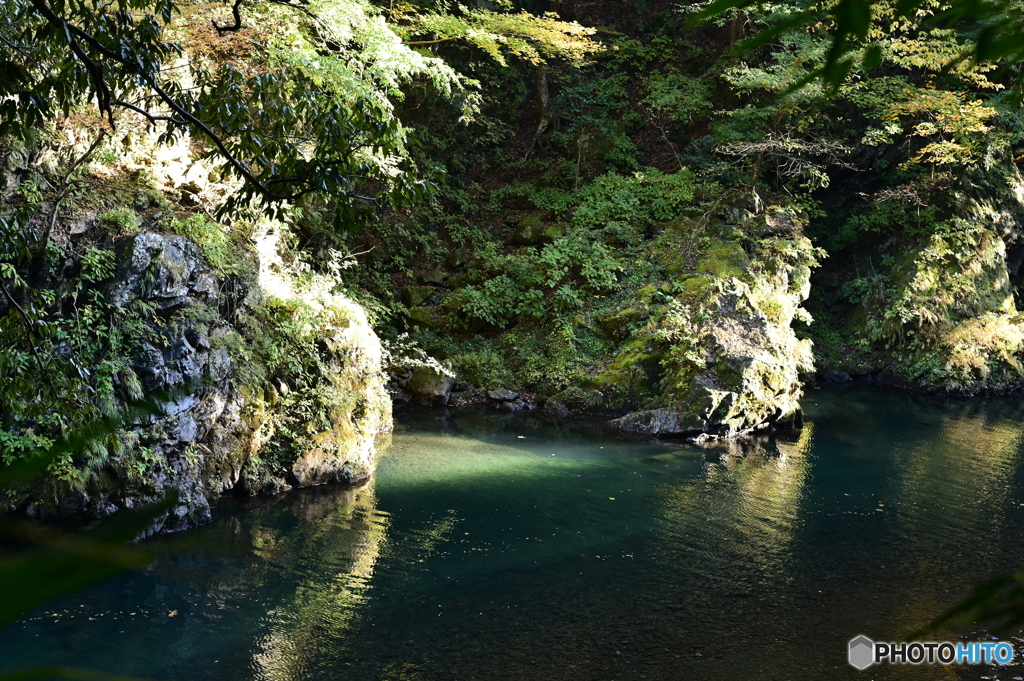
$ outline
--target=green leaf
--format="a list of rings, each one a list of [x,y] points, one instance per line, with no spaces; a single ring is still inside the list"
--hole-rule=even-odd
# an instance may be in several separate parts
[[[692,16],[685,26],[688,28],[693,28],[699,25],[708,19],[721,15],[732,9],[737,9],[749,6],[754,3],[750,0],[715,0],[711,4]]]
[[[977,622],[998,622],[993,633],[1006,633],[1024,622],[1024,573],[1017,573],[1011,576],[1000,576],[978,585],[970,596],[957,603],[923,628],[909,634],[907,640],[918,639],[950,624],[968,625]]]

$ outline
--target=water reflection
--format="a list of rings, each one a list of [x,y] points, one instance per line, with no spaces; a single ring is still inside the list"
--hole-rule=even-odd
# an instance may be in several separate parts
[[[944,667],[880,667],[862,675],[845,664],[845,642],[855,634],[894,640],[939,612],[987,576],[1020,568],[1024,549],[1023,405],[1013,400],[948,401],[855,387],[809,393],[804,430],[706,449],[674,443],[623,440],[585,421],[550,424],[529,417],[491,418],[488,414],[424,412],[400,414],[406,426],[380,458],[376,482],[354,489],[326,487],[270,498],[223,502],[214,525],[190,534],[199,546],[162,559],[145,575],[130,575],[67,599],[0,633],[0,669],[39,663],[70,664],[178,681],[460,680],[585,679],[974,679],[988,672]]]
[[[907,583],[906,597],[889,615],[887,628],[892,631],[906,630],[915,623],[924,624],[949,605],[949,585],[963,579],[964,553],[983,563],[989,550],[984,545],[1002,541],[1007,531],[1005,511],[1012,504],[1014,479],[1019,467],[1023,431],[1019,419],[1009,420],[1004,409],[982,409],[964,401],[957,405],[948,405],[936,419],[929,435],[916,441],[902,443],[894,449],[892,477],[895,481],[892,498],[879,499],[875,512],[894,515],[894,530],[902,552],[889,569],[898,571]]]
[[[252,527],[254,553],[268,565],[283,565],[286,571],[297,568],[298,583],[291,594],[283,594],[278,605],[267,612],[263,620],[266,632],[256,639],[251,666],[254,678],[272,681],[288,681],[305,678],[323,661],[325,652],[336,655],[343,651],[347,635],[366,600],[377,560],[386,541],[390,519],[388,514],[377,510],[371,482],[356,491],[326,494],[307,501],[307,495],[299,495],[299,501],[292,510],[299,523],[308,530],[298,535],[284,534],[277,528],[257,524]]]
[[[7,669],[42,664],[67,664],[114,672],[167,679],[302,679],[323,660],[323,653],[343,647],[369,596],[376,563],[387,541],[391,517],[376,508],[377,500],[372,483],[355,488],[322,488],[276,497],[222,502],[213,525],[193,532],[189,542],[201,546],[160,560],[144,575],[129,574],[48,607],[0,633],[0,668]]]
[[[703,475],[663,485],[657,492],[663,518],[661,540],[656,544],[659,560],[668,565],[678,565],[684,557],[696,571],[720,576],[721,588],[735,594],[749,594],[760,584],[776,581],[790,573],[788,565],[801,516],[803,490],[809,467],[807,454],[813,440],[814,424],[808,424],[802,431],[779,438],[765,436],[740,440],[711,443],[704,451]]]

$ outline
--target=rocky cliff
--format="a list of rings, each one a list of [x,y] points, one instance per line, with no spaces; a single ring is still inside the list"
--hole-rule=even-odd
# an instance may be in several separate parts
[[[336,282],[306,273],[301,284],[286,271],[266,231],[263,253],[249,252],[251,270],[227,275],[215,271],[201,248],[186,236],[160,231],[160,227],[181,227],[164,213],[139,218],[149,228],[111,236],[101,221],[87,215],[52,233],[66,259],[49,283],[57,299],[77,297],[83,259],[108,260],[112,266],[94,277],[88,293],[107,315],[91,321],[104,346],[91,355],[94,362],[121,362],[110,391],[117,411],[147,400],[153,409],[124,423],[108,442],[102,455],[68,464],[85,471],[68,486],[49,482],[40,487],[20,490],[10,502],[36,517],[99,517],[176,494],[177,504],[153,523],[149,532],[173,531],[211,522],[211,505],[218,495],[268,493],[324,483],[354,483],[372,474],[376,436],[391,429],[391,403],[383,388],[381,345],[360,306],[332,290]]]
[[[1014,299],[1024,250],[1024,179],[1013,163],[1001,155],[991,158],[950,186],[939,212],[924,228],[914,225],[891,225],[894,235],[875,248],[875,253],[844,254],[844,261],[866,263],[868,269],[838,268],[817,279],[815,307],[833,318],[833,331],[818,338],[818,367],[822,374],[844,377],[863,376],[914,389],[960,395],[997,394],[1020,389],[1024,382],[1024,319]]]
[[[613,425],[626,432],[661,435],[696,435],[731,436],[764,428],[791,426],[799,421],[802,378],[813,371],[810,341],[798,339],[792,322],[810,319],[800,306],[810,292],[810,268],[816,264],[817,252],[802,232],[804,221],[796,211],[776,206],[763,209],[755,196],[742,206],[721,212],[715,238],[693,268],[662,287],[673,294],[667,305],[648,307],[648,323],[633,333],[604,376],[615,379],[639,366],[660,365],[661,376],[652,408],[643,409],[613,420]],[[644,306],[643,291],[638,302]]]

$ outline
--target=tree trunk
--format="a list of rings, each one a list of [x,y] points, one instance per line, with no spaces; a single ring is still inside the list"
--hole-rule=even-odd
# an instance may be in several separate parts
[[[548,83],[548,73],[545,65],[537,65],[535,75],[535,90],[538,102],[539,114],[538,126],[527,153],[527,157],[532,153],[540,138],[554,127],[556,121],[552,113],[550,105],[550,91]]]

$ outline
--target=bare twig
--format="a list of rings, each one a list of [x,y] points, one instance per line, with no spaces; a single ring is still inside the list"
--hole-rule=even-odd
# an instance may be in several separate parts
[[[150,123],[155,125],[156,121],[165,121],[173,123],[177,125],[186,125],[187,121],[176,119],[168,116],[156,115],[142,108],[120,100],[112,100],[110,104],[126,108],[140,114],[146,118]]]
[[[40,240],[41,246],[39,250],[45,251],[58,215],[60,204],[65,199],[70,188],[69,181],[72,174],[83,164],[87,161],[106,137],[107,131],[101,131],[99,135],[79,158],[72,161],[67,171],[62,177],[58,186],[58,195],[54,202],[46,229]]]

